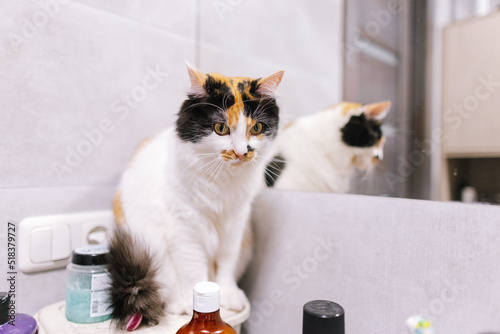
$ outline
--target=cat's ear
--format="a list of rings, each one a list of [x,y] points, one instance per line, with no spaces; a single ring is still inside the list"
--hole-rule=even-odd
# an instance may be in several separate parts
[[[257,93],[268,96],[274,96],[275,92],[277,89],[282,79],[284,72],[285,71],[280,71],[266,78],[259,80],[258,84]]]
[[[190,79],[191,86],[190,90],[190,94],[192,94],[198,97],[204,97],[208,96],[208,94],[204,88],[204,85],[206,78],[205,74],[204,74],[193,66],[186,62],[188,72]]]
[[[391,101],[385,101],[381,102],[364,105],[361,108],[364,114],[366,115],[367,119],[370,119],[381,120],[385,118],[391,106]]]

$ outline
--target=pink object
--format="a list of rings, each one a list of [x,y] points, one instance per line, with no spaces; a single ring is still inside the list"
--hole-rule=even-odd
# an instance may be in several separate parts
[[[143,315],[139,313],[136,313],[131,317],[126,326],[126,330],[129,331],[133,331],[141,324]]]

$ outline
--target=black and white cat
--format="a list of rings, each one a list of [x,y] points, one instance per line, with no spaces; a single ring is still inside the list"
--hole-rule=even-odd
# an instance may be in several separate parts
[[[344,102],[326,109],[314,114],[302,117],[291,123],[284,126],[272,147],[273,160],[268,164],[265,177],[267,186],[279,189],[344,193],[349,190],[351,176],[356,169],[366,170],[382,159],[385,139],[382,133],[381,122],[385,117],[390,108],[391,103],[386,101],[365,105]]]

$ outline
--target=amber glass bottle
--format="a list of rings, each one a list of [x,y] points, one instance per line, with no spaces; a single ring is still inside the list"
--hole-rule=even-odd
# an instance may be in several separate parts
[[[223,321],[220,316],[220,289],[217,283],[211,282],[201,282],[196,284],[193,290],[193,316],[190,322],[185,325],[178,330],[176,334],[194,334],[201,333],[208,334],[212,333],[229,334],[237,334],[235,330],[228,324]]]

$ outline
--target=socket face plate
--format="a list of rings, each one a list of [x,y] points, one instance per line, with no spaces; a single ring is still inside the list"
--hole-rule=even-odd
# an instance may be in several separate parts
[[[112,211],[97,211],[67,214],[32,217],[23,219],[18,225],[19,234],[18,237],[18,256],[19,268],[25,273],[32,273],[63,268],[70,262],[71,253],[75,248],[87,245],[93,243],[105,243],[107,234],[111,231],[114,225],[114,219]]]

